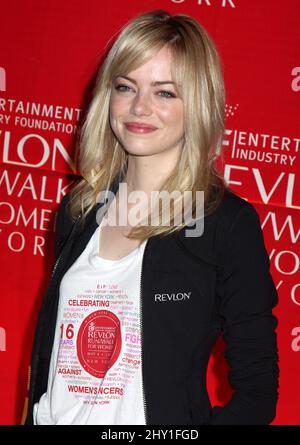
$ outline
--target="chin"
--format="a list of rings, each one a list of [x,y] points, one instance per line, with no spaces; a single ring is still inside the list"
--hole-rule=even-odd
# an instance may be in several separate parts
[[[149,150],[145,150],[145,148],[141,149],[131,149],[133,148],[128,149],[124,148],[125,152],[129,155],[136,156],[150,156],[155,154],[157,153]]]

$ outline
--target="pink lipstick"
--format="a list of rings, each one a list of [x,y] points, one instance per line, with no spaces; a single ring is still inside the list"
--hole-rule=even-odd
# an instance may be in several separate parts
[[[125,123],[126,128],[131,132],[136,133],[148,133],[157,130],[157,127],[151,126],[152,125],[141,124],[133,122],[129,122]]]

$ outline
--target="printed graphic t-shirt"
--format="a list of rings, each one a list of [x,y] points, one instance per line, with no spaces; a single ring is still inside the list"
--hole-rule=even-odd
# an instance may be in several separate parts
[[[102,230],[99,225],[82,253],[64,275],[61,281],[59,303],[55,335],[50,364],[47,391],[34,406],[34,424],[79,424],[120,425],[145,424],[142,388],[140,323],[140,284],[142,259],[146,241],[126,256],[118,260],[105,259],[99,256],[99,241]]]

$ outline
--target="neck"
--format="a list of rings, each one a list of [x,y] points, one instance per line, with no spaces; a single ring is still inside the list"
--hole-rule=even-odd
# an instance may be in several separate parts
[[[158,155],[144,156],[139,156],[129,155],[128,160],[128,168],[124,180],[127,184],[128,189],[128,193],[135,191],[143,191],[148,195],[155,190],[159,190],[163,182],[168,178],[178,161],[178,152],[174,151],[170,157],[170,152],[167,157],[163,152]]]

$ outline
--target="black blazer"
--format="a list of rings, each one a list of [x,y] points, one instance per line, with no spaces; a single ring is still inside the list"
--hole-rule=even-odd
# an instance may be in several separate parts
[[[270,262],[265,246],[258,214],[253,205],[226,188],[223,201],[216,211],[205,217],[203,234],[197,238],[186,237],[184,229],[175,234],[151,237],[147,242],[144,253],[140,286],[141,312],[142,366],[144,407],[147,425],[258,424],[269,424],[275,418],[278,395],[278,381],[279,373],[276,329],[278,321],[271,310],[278,303],[278,295],[269,270]],[[57,220],[55,250],[56,264],[40,311],[32,353],[28,412],[26,424],[33,424],[33,406],[47,390],[48,373],[56,323],[60,281],[66,271],[81,254],[98,225],[96,220],[97,204],[83,225],[71,222],[67,209],[69,193],[62,199]],[[219,335],[223,336],[225,343],[225,357],[230,367],[228,381],[235,392],[225,407],[211,405],[206,388],[206,369],[212,349]]]

